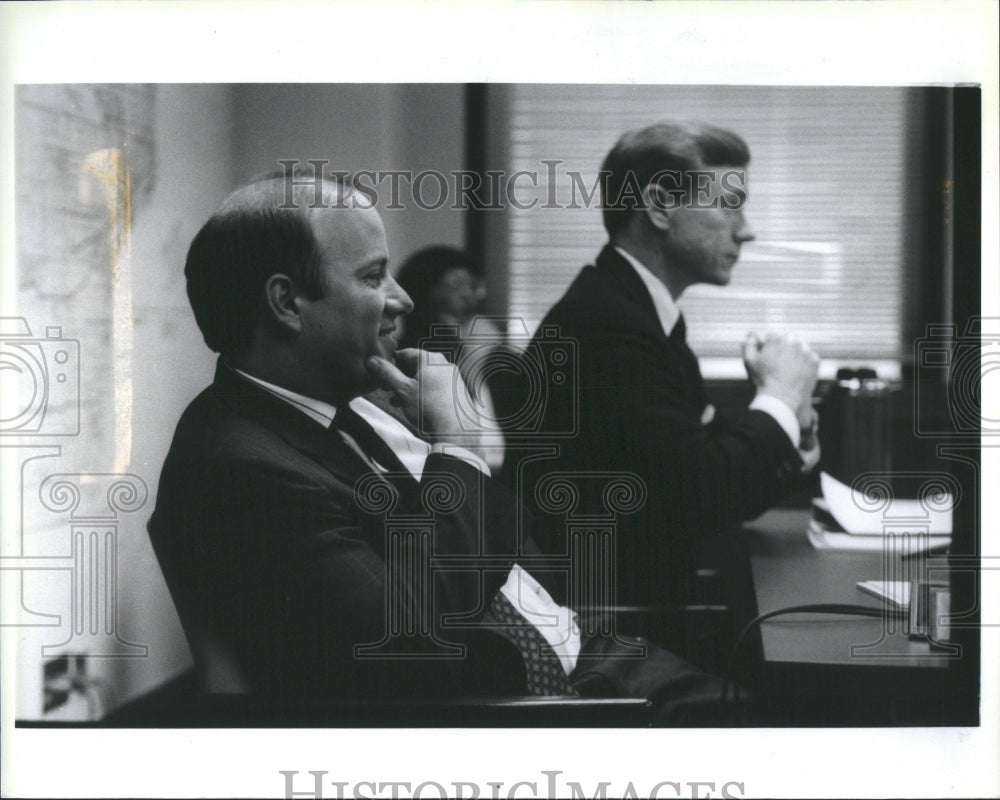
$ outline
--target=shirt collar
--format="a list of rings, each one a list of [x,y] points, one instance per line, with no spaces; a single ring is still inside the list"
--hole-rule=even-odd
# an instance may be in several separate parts
[[[431,449],[430,445],[412,434],[403,424],[363,397],[357,397],[350,402],[349,406],[370,425],[374,431],[393,451],[418,482],[422,475],[424,464]],[[234,368],[234,371],[308,416],[325,427],[330,427],[336,414],[336,408],[330,404],[267,382]],[[366,459],[370,458],[356,442],[356,450]]]
[[[651,297],[655,309],[665,335],[669,337],[680,316],[680,311],[666,286],[651,271],[645,267],[632,255],[617,245],[613,245],[615,251],[619,254],[631,265],[646,287]]]
[[[255,377],[241,370],[233,368],[235,372],[272,394],[285,401],[325,427],[330,426],[336,414],[336,408],[326,402],[305,396]]]

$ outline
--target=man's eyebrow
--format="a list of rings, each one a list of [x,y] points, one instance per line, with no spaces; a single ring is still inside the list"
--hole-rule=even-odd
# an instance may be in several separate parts
[[[360,275],[374,268],[378,268],[382,271],[386,271],[388,267],[388,260],[385,258],[375,258],[361,264],[355,271],[355,275]]]

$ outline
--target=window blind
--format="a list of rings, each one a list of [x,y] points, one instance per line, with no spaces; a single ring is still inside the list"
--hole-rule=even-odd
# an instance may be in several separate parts
[[[531,332],[585,264],[592,263],[606,239],[596,198],[587,204],[584,193],[594,187],[601,162],[622,132],[665,119],[698,119],[736,131],[747,141],[751,152],[746,216],[758,239],[744,245],[729,287],[693,286],[680,298],[692,347],[702,358],[736,357],[748,330],[785,330],[809,341],[825,359],[900,360],[904,282],[913,245],[907,242],[907,188],[922,183],[924,104],[920,91],[903,87],[746,87],[579,85],[511,85],[491,89],[504,110],[502,159],[508,176],[521,169],[537,175],[537,189],[525,178],[518,182],[520,203],[537,198],[534,208],[520,209],[507,202],[499,235],[506,239],[498,250],[507,263],[507,313],[522,318]]]

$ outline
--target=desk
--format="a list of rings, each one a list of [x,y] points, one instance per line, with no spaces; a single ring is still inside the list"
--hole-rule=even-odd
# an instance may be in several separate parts
[[[873,618],[820,614],[797,614],[770,619],[760,624],[759,636],[752,636],[743,673],[764,696],[779,697],[792,718],[800,711],[809,720],[829,715],[845,724],[942,724],[955,692],[949,668],[956,655],[933,650],[926,642],[907,638],[903,619],[896,617]],[[878,552],[815,551],[806,538],[807,510],[773,510],[745,526],[743,540],[749,557],[755,605],[759,614],[787,606],[817,603],[849,603],[881,610],[883,602],[856,589],[858,580],[883,580],[883,555]],[[737,621],[739,629],[749,620],[750,611],[745,611]],[[900,561],[892,564],[899,578]],[[820,724],[832,724],[825,717]]]

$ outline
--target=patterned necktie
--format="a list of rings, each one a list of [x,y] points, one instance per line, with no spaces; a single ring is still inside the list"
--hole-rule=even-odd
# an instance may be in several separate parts
[[[577,691],[572,687],[556,653],[533,625],[525,618],[502,592],[498,592],[494,598],[488,613],[495,625],[491,628],[512,642],[521,653],[526,671],[527,686],[530,693],[537,696],[578,696]]]
[[[525,667],[528,690],[535,696],[577,696],[577,692],[569,682],[560,660],[550,645],[538,631],[515,607],[502,592],[498,592],[485,616],[486,620],[493,623],[491,628],[514,644],[521,653]],[[345,405],[337,413],[332,427],[350,435],[367,456],[389,471],[410,474],[391,448],[357,412]]]
[[[387,471],[410,474],[393,450],[389,446],[375,431],[372,426],[347,404],[338,410],[332,426],[349,435],[367,456]]]

